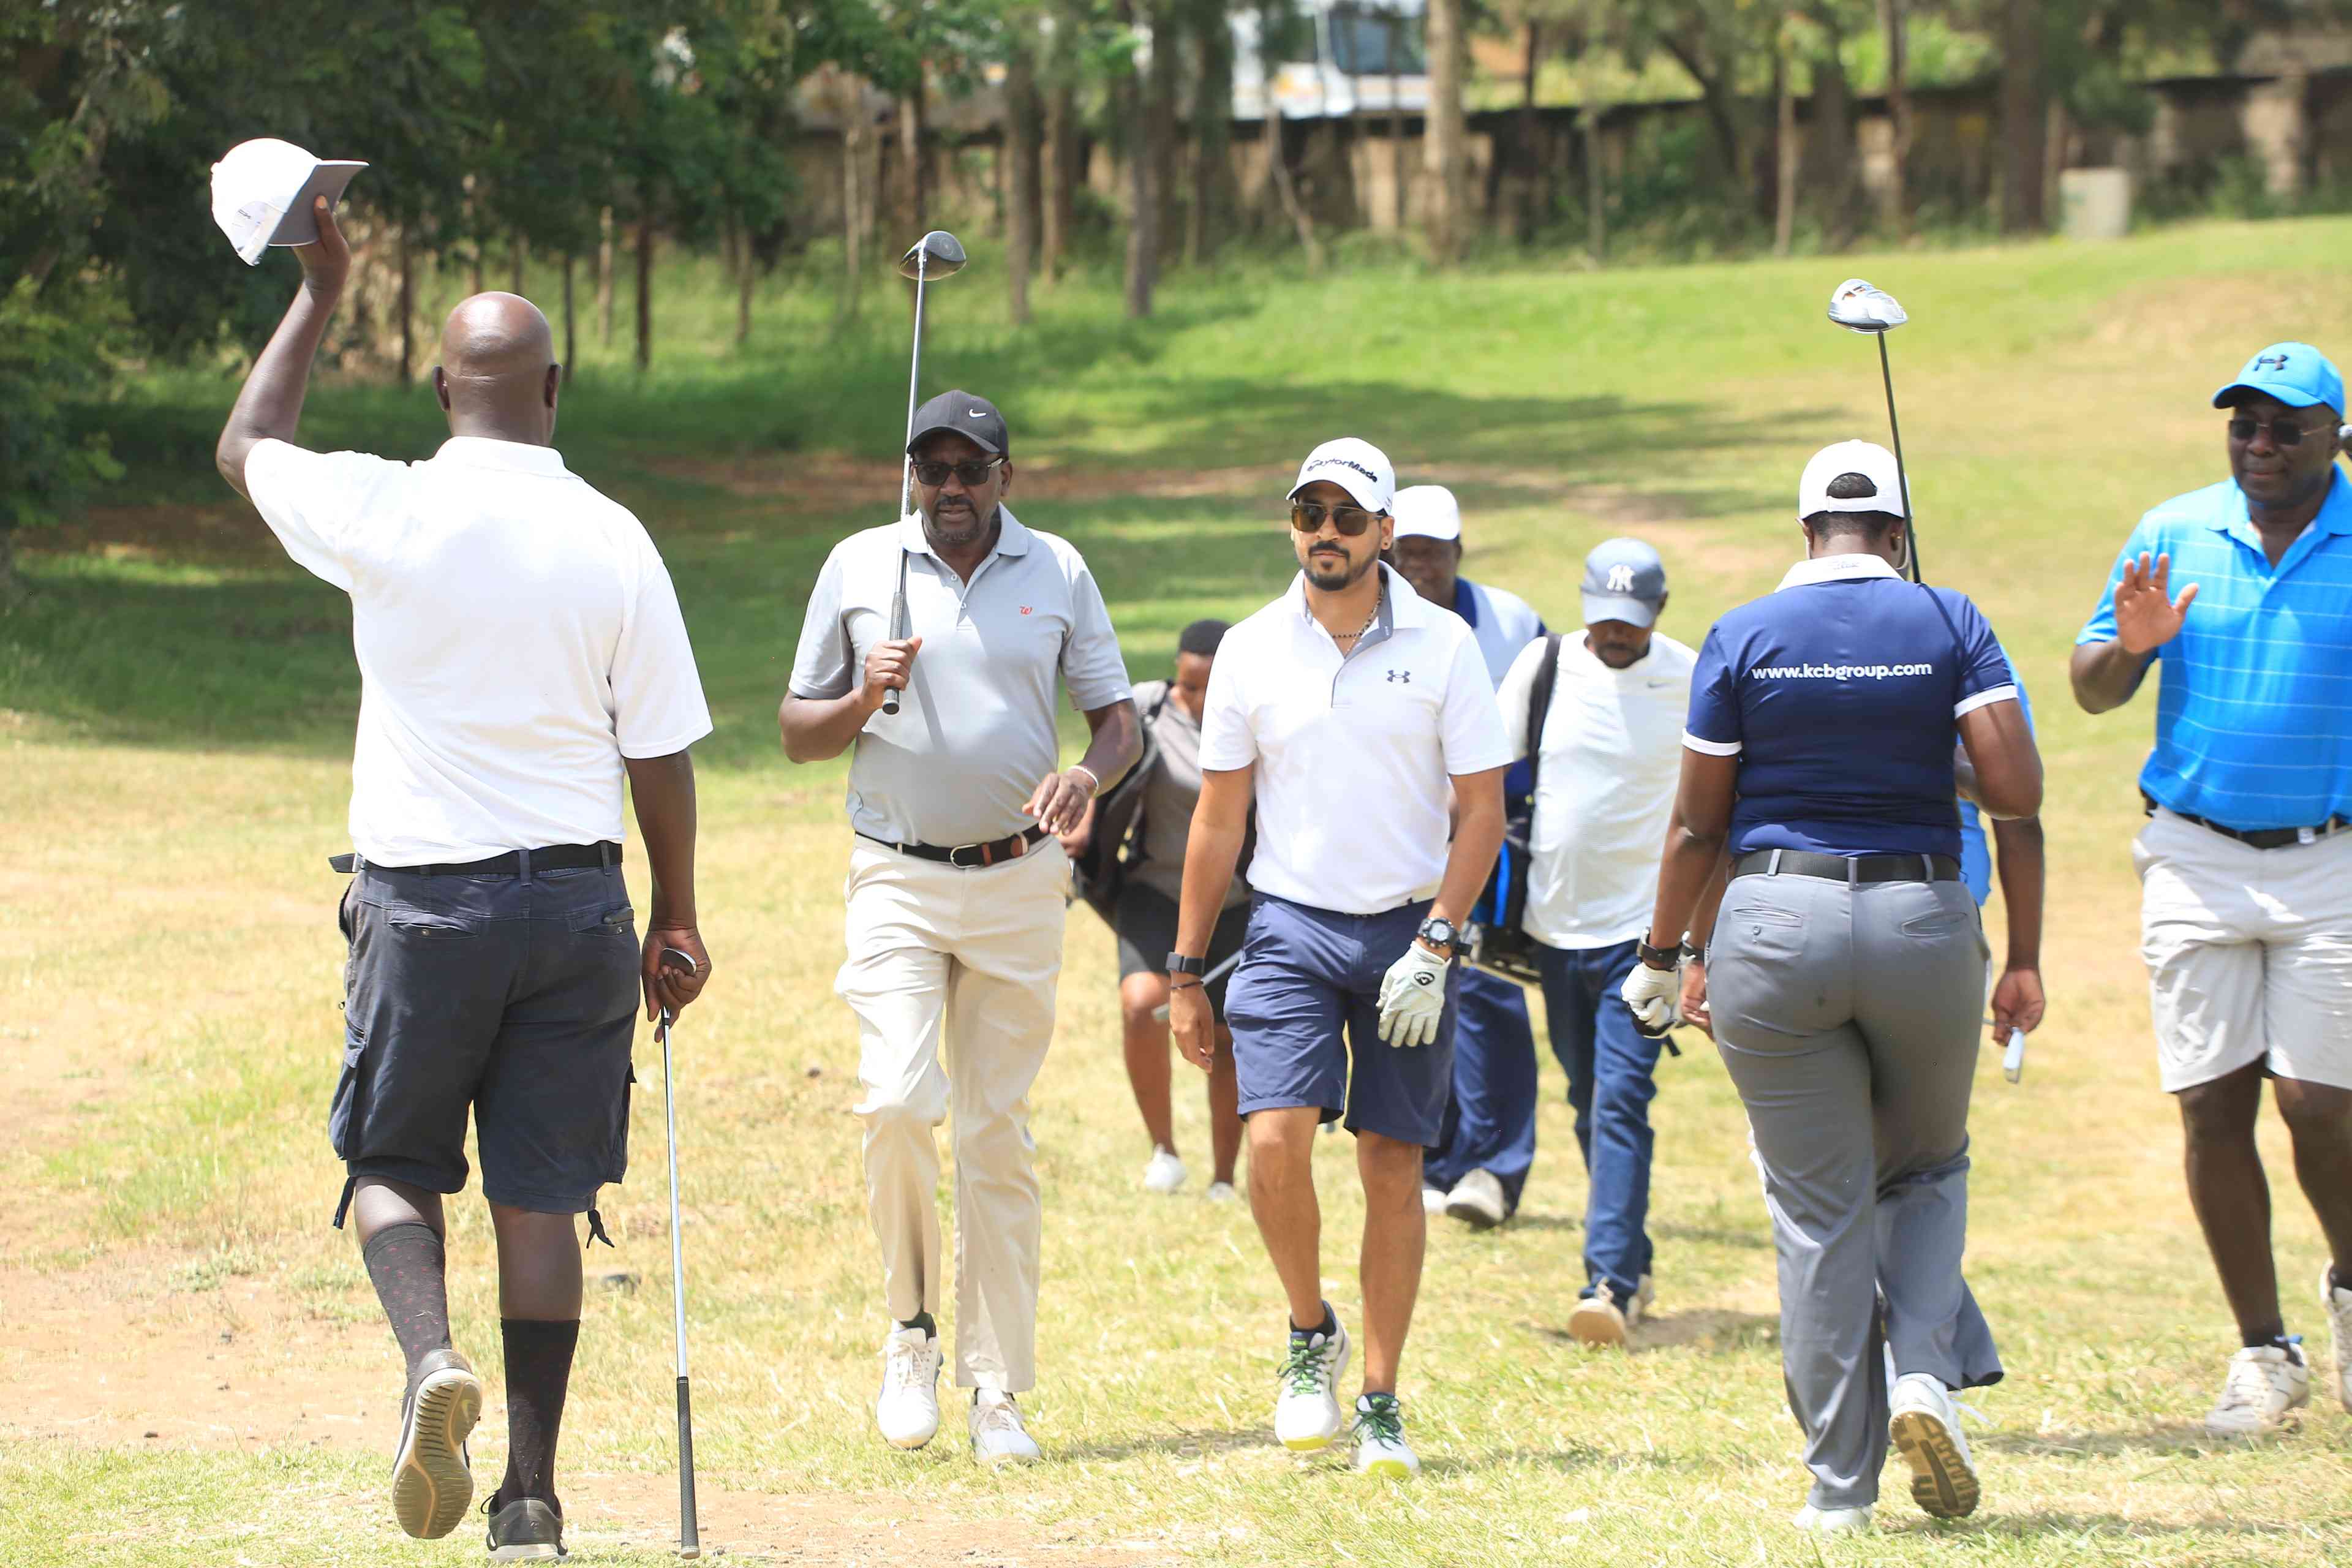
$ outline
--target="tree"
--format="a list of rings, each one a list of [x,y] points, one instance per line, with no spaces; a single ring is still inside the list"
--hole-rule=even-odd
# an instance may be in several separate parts
[[[2044,177],[2047,94],[2043,76],[2042,5],[2040,0],[2003,0],[2000,100],[2003,163],[2000,199],[2002,230],[2011,233],[2036,231],[2045,227]]]
[[[1427,0],[1425,46],[1429,63],[1430,99],[1425,125],[1425,169],[1431,180],[1433,200],[1427,217],[1431,257],[1440,267],[1458,261],[1468,237],[1465,88],[1467,67],[1465,0]]]
[[[1029,287],[1040,229],[1041,105],[1036,89],[1033,20],[1024,16],[1010,18],[1005,46],[1007,68],[1004,83],[1003,149],[1009,160],[1007,253],[1012,319],[1016,327],[1030,323]]]
[[[1907,166],[1912,136],[1908,86],[1905,19],[1906,0],[1877,0],[1880,25],[1886,50],[1886,94],[1890,128],[1890,174],[1884,199],[1886,223],[1899,239],[1910,237],[1910,216],[1907,200]]]
[[[1190,114],[1191,193],[1186,207],[1184,256],[1188,265],[1198,265],[1211,257],[1223,239],[1232,180],[1230,160],[1234,44],[1228,11],[1223,0],[1186,0],[1182,14],[1195,43],[1198,64]]]

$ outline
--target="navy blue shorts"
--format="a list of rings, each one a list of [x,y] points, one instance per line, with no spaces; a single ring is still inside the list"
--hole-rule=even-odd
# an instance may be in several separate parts
[[[330,1141],[351,1178],[376,1175],[446,1194],[463,1190],[469,1172],[464,1145],[469,1112],[475,1123],[486,1198],[496,1204],[551,1215],[591,1212],[598,1188],[625,1175],[635,1021],[641,1003],[638,942],[620,868],[549,870],[531,876],[422,876],[362,868],[348,886],[339,919],[349,943],[342,1068],[329,1114]]]
[[[1435,1040],[1420,1047],[1394,1047],[1379,1039],[1377,998],[1382,979],[1427,917],[1428,901],[1414,902],[1377,915],[1353,915],[1316,909],[1262,893],[1255,896],[1242,959],[1229,987],[1225,1015],[1234,1037],[1241,1112],[1313,1106],[1355,1132],[1371,1131],[1403,1142],[1436,1147],[1450,1094],[1461,964],[1449,969],[1446,1007]]]

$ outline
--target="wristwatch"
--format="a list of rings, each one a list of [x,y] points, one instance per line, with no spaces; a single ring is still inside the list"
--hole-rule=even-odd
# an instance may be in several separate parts
[[[1664,971],[1674,969],[1677,964],[1680,950],[1679,946],[1664,947],[1652,946],[1645,938],[1637,938],[1637,958],[1643,964],[1654,970]]]
[[[1165,971],[1171,975],[1181,974],[1204,975],[1207,968],[1206,958],[1195,958],[1172,951],[1166,955]]]
[[[1415,935],[1432,947],[1443,949],[1450,958],[1457,942],[1458,933],[1453,923],[1442,917],[1433,916],[1423,922]]]

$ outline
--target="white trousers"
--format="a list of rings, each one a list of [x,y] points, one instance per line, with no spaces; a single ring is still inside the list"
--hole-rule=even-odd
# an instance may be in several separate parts
[[[1050,837],[1016,860],[971,871],[913,858],[857,837],[845,886],[847,956],[835,984],[859,1021],[865,1163],[871,1225],[881,1248],[887,1312],[900,1321],[940,1307],[941,1236],[937,1199],[940,1163],[934,1131],[952,1109],[956,1217],[955,1374],[958,1385],[1018,1393],[1032,1389],[1043,1215],[1025,1099],[1044,1062],[1054,1025],[1068,879],[1067,857]]]

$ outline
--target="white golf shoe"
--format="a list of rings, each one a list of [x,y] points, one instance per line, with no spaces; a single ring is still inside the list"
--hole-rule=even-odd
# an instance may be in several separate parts
[[[1042,1458],[1040,1448],[1027,1433],[1013,1396],[992,1390],[978,1390],[968,1416],[968,1425],[974,1458],[986,1466],[1036,1462]]]
[[[897,1328],[886,1339],[883,1349],[883,1377],[876,1405],[877,1425],[887,1442],[901,1449],[920,1449],[937,1434],[940,1419],[936,1387],[942,1360],[937,1335],[919,1326]]]
[[[2330,1321],[2332,1335],[2332,1363],[2338,1398],[2347,1411],[2352,1411],[2352,1290],[2333,1287],[2331,1267],[2323,1266],[2320,1286],[2321,1299]]]
[[[2310,1369],[2285,1349],[2274,1345],[2242,1349],[2232,1356],[2221,1394],[2203,1422],[2209,1435],[2223,1437],[2253,1436],[2274,1430],[2286,1424],[2289,1413],[2309,1403]]]
[[[1236,1202],[1238,1195],[1235,1184],[1230,1182],[1221,1181],[1212,1183],[1203,1194],[1208,1202],[1220,1204]]]
[[[1465,1174],[1445,1197],[1444,1211],[1449,1216],[1466,1222],[1476,1229],[1489,1229],[1500,1225],[1508,1215],[1508,1201],[1497,1177],[1484,1169],[1475,1169]]]
[[[1181,1158],[1171,1151],[1156,1147],[1142,1173],[1142,1184],[1147,1191],[1157,1194],[1171,1194],[1180,1189],[1187,1178],[1187,1171]]]
[[[1441,1216],[1445,1214],[1449,1198],[1448,1191],[1437,1187],[1424,1186],[1422,1191],[1422,1198],[1424,1214],[1430,1216]]]
[[[1801,1531],[1825,1536],[1867,1533],[1872,1530],[1872,1509],[1868,1506],[1843,1509],[1821,1509],[1808,1502],[1792,1519],[1792,1525]]]
[[[1332,1314],[1333,1332],[1290,1333],[1279,1375],[1282,1382],[1275,1414],[1276,1435],[1284,1447],[1297,1452],[1320,1451],[1340,1434],[1344,1416],[1336,1394],[1352,1349],[1348,1335]]]
[[[1911,1489],[1915,1500],[1929,1516],[1945,1519],[1963,1518],[1974,1511],[1980,1500],[1980,1486],[1959,1420],[1959,1407],[1941,1382],[1926,1373],[1908,1373],[1897,1379],[1890,1392],[1890,1435],[1894,1444],[1913,1472]]]
[[[1358,1399],[1350,1435],[1353,1447],[1352,1468],[1356,1474],[1403,1480],[1418,1473],[1420,1462],[1403,1436],[1401,1405],[1393,1394],[1366,1393]]]

